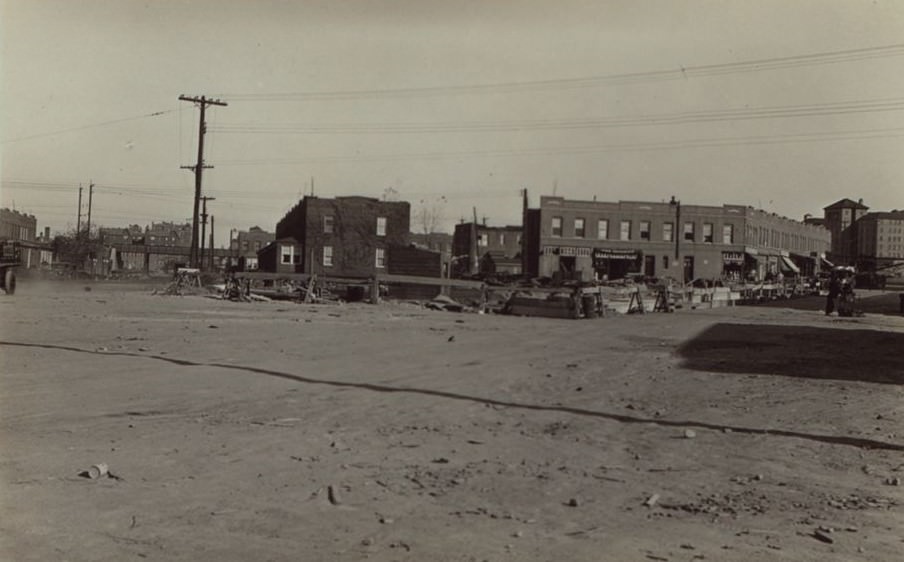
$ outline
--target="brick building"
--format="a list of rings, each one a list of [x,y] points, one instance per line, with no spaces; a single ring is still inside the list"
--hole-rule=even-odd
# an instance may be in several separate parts
[[[895,210],[888,212],[871,212],[860,216],[853,225],[854,254],[858,268],[866,270],[874,270],[893,265],[904,263],[904,211]]]
[[[857,244],[855,223],[868,212],[869,207],[865,206],[862,199],[855,201],[846,198],[838,201],[824,208],[824,215],[823,224],[831,232],[831,248],[828,254],[828,259],[837,264],[854,264],[857,256]]]
[[[525,246],[524,269],[532,276],[589,279],[616,279],[634,275],[681,279],[687,282],[697,278],[714,279],[764,279],[777,273],[813,275],[820,267],[819,260],[830,247],[830,233],[825,229],[741,205],[706,206],[664,202],[642,202],[630,201],[608,202],[567,200],[561,197],[542,196],[539,208],[525,210]]]
[[[258,259],[258,253],[269,244],[275,241],[276,236],[271,232],[266,231],[258,226],[254,226],[247,231],[236,231],[230,239],[230,250],[232,254],[236,259],[235,263],[241,270],[253,270],[258,269],[259,265]]]
[[[0,211],[0,241],[7,240],[15,241],[21,266],[27,269],[42,268],[49,268],[53,261],[53,252],[49,243],[49,231],[47,236],[38,239],[37,230],[37,220],[35,216],[2,207]]]
[[[410,219],[410,206],[408,202],[386,201],[358,196],[346,196],[333,198],[305,197],[276,224],[276,239],[292,238],[298,242],[300,260],[296,267],[299,272],[339,277],[368,277],[378,273],[387,272],[393,246],[408,246]]]
[[[522,271],[521,249],[522,237],[522,226],[489,226],[484,223],[463,222],[455,226],[452,243],[453,276],[473,275],[478,273],[487,275],[501,273],[520,275]]]

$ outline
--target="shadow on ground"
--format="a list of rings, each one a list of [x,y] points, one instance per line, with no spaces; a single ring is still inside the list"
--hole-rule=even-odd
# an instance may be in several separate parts
[[[864,329],[845,329],[820,327],[719,323],[710,327],[678,348],[678,353],[683,359],[682,367],[694,370],[721,373],[761,374],[808,378],[904,385],[904,334]]]
[[[855,309],[864,313],[898,316],[904,316],[901,312],[900,307],[900,292],[887,292],[883,293],[858,291]],[[822,311],[826,308],[826,296],[806,296],[790,299],[779,299],[758,304],[753,306],[760,306],[776,308],[786,308],[799,310]]]

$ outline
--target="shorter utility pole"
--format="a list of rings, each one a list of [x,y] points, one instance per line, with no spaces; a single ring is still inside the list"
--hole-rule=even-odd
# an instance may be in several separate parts
[[[76,240],[81,240],[81,222],[82,200],[82,196],[83,188],[80,183],[79,189],[78,204],[78,212],[76,234]]]
[[[89,182],[89,197],[88,202],[87,225],[87,238],[90,243],[91,233],[91,220],[92,208],[93,190],[94,184]]]
[[[198,261],[198,267],[202,269],[205,267],[204,253],[205,247],[206,226],[208,215],[206,209],[206,203],[215,199],[214,197],[202,196],[200,199],[202,203],[201,224],[200,249],[200,253]]]
[[[209,250],[208,270],[213,270],[214,260],[214,220],[215,218],[212,214],[210,217],[210,222],[211,227],[210,229]]]

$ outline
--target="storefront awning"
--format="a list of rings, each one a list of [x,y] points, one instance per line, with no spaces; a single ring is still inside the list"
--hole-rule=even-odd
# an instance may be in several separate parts
[[[783,267],[783,269],[792,271],[793,272],[799,274],[800,270],[798,266],[790,259],[782,255],[781,260]]]

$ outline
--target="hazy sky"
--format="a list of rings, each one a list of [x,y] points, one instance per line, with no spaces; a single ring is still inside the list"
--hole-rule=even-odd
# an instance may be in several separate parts
[[[217,97],[229,104],[209,110],[204,190],[216,219],[218,245],[226,242],[229,229],[259,225],[269,230],[313,183],[316,195],[384,195],[390,187],[416,210],[422,205],[441,209],[446,229],[476,210],[492,224],[520,223],[520,188],[527,188],[535,206],[541,193],[600,200],[663,200],[674,194],[686,204],[745,203],[799,219],[843,197],[860,198],[875,211],[904,207],[904,2],[897,0],[660,0],[473,1],[425,0],[273,1],[247,0],[1,0],[2,149],[0,205],[36,214],[40,228],[65,229],[75,226],[79,184],[96,183],[92,223],[112,226],[191,218],[194,178],[182,165],[195,164],[198,108],[177,99],[180,94]]]

